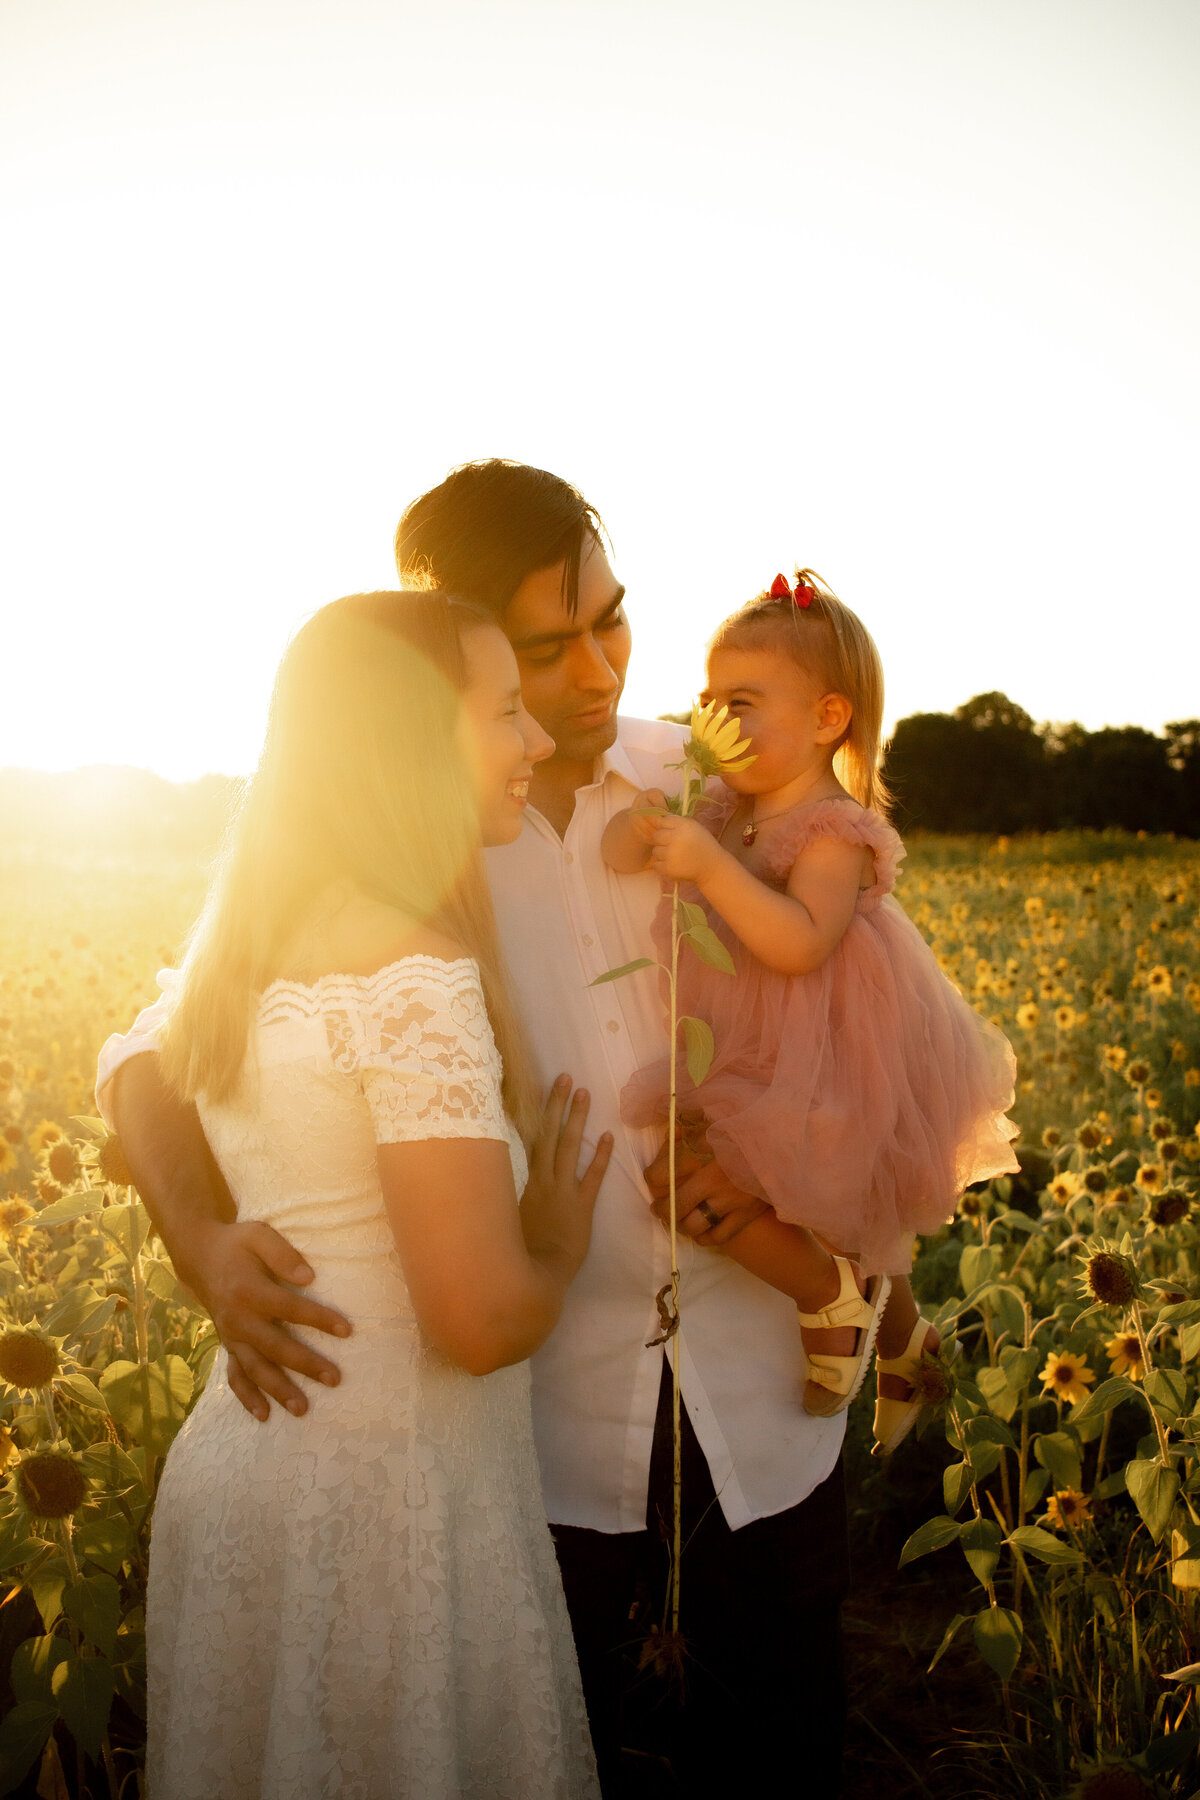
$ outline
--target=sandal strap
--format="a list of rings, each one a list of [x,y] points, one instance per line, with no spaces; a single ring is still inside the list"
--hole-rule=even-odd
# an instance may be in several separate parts
[[[871,1323],[875,1310],[859,1291],[849,1261],[845,1258],[835,1255],[833,1259],[839,1274],[839,1293],[835,1299],[813,1313],[797,1312],[802,1327],[814,1329],[863,1328]]]

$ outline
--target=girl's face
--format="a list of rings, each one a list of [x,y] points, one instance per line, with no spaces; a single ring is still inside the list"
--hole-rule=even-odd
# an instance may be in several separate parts
[[[817,679],[787,655],[771,648],[725,648],[712,651],[708,661],[708,677],[702,700],[728,706],[730,715],[737,718],[755,760],[746,768],[725,778],[730,789],[749,795],[773,793],[801,777],[810,776],[830,766],[833,748],[849,724],[849,706],[841,696],[825,692]]]
[[[460,739],[473,775],[483,844],[487,846],[510,843],[519,837],[533,765],[553,754],[554,742],[524,708],[515,654],[501,629],[482,625],[468,634],[464,646],[468,680],[463,699]]]

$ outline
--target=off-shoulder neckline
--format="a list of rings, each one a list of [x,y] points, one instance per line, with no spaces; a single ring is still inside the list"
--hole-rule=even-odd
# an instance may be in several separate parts
[[[442,971],[466,967],[478,971],[476,958],[465,955],[453,958],[445,958],[423,953],[415,953],[394,959],[368,974],[361,974],[344,971],[327,971],[310,983],[284,977],[276,978],[263,989],[259,997],[260,1006],[279,989],[306,995],[316,995],[329,985],[348,985],[369,990],[376,985],[382,985],[399,970],[415,966]]]

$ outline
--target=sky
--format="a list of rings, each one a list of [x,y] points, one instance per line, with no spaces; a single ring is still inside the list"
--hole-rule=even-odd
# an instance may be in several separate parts
[[[1036,718],[1149,727],[1200,712],[1195,535],[1200,368],[1195,322],[1200,270],[1200,5],[1177,0],[340,0],[6,0],[0,12],[0,326],[6,351],[0,385],[0,765],[132,764],[178,779],[253,766],[277,657],[300,620],[336,594],[394,584],[391,537],[402,506],[464,459],[500,454],[553,469],[579,484],[607,521],[636,636],[625,710],[646,715],[683,708],[701,684],[703,639],[726,613],[798,562],[819,570],[876,635],[887,671],[889,720],[1001,688]]]

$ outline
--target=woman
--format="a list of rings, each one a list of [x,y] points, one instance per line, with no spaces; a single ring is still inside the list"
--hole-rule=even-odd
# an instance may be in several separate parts
[[[612,1145],[604,1139],[581,1177],[576,1176],[588,1099],[561,1077],[540,1120],[503,979],[479,848],[518,836],[532,766],[554,747],[522,707],[515,658],[492,618],[438,593],[376,593],[335,601],[300,630],[278,672],[263,754],[190,949],[164,1047],[164,1070],[183,1095],[197,1100],[207,1136],[243,1218],[270,1221],[312,1263],[315,1295],[350,1318],[340,1387],[316,1390],[307,1415],[254,1421],[229,1393],[223,1357],[167,1460],[156,1505],[148,1602],[149,1790],[161,1800],[432,1800],[594,1796],[598,1792],[570,1631],[541,1500],[529,1418],[527,1358],[550,1331],[587,1246],[592,1208]]]

